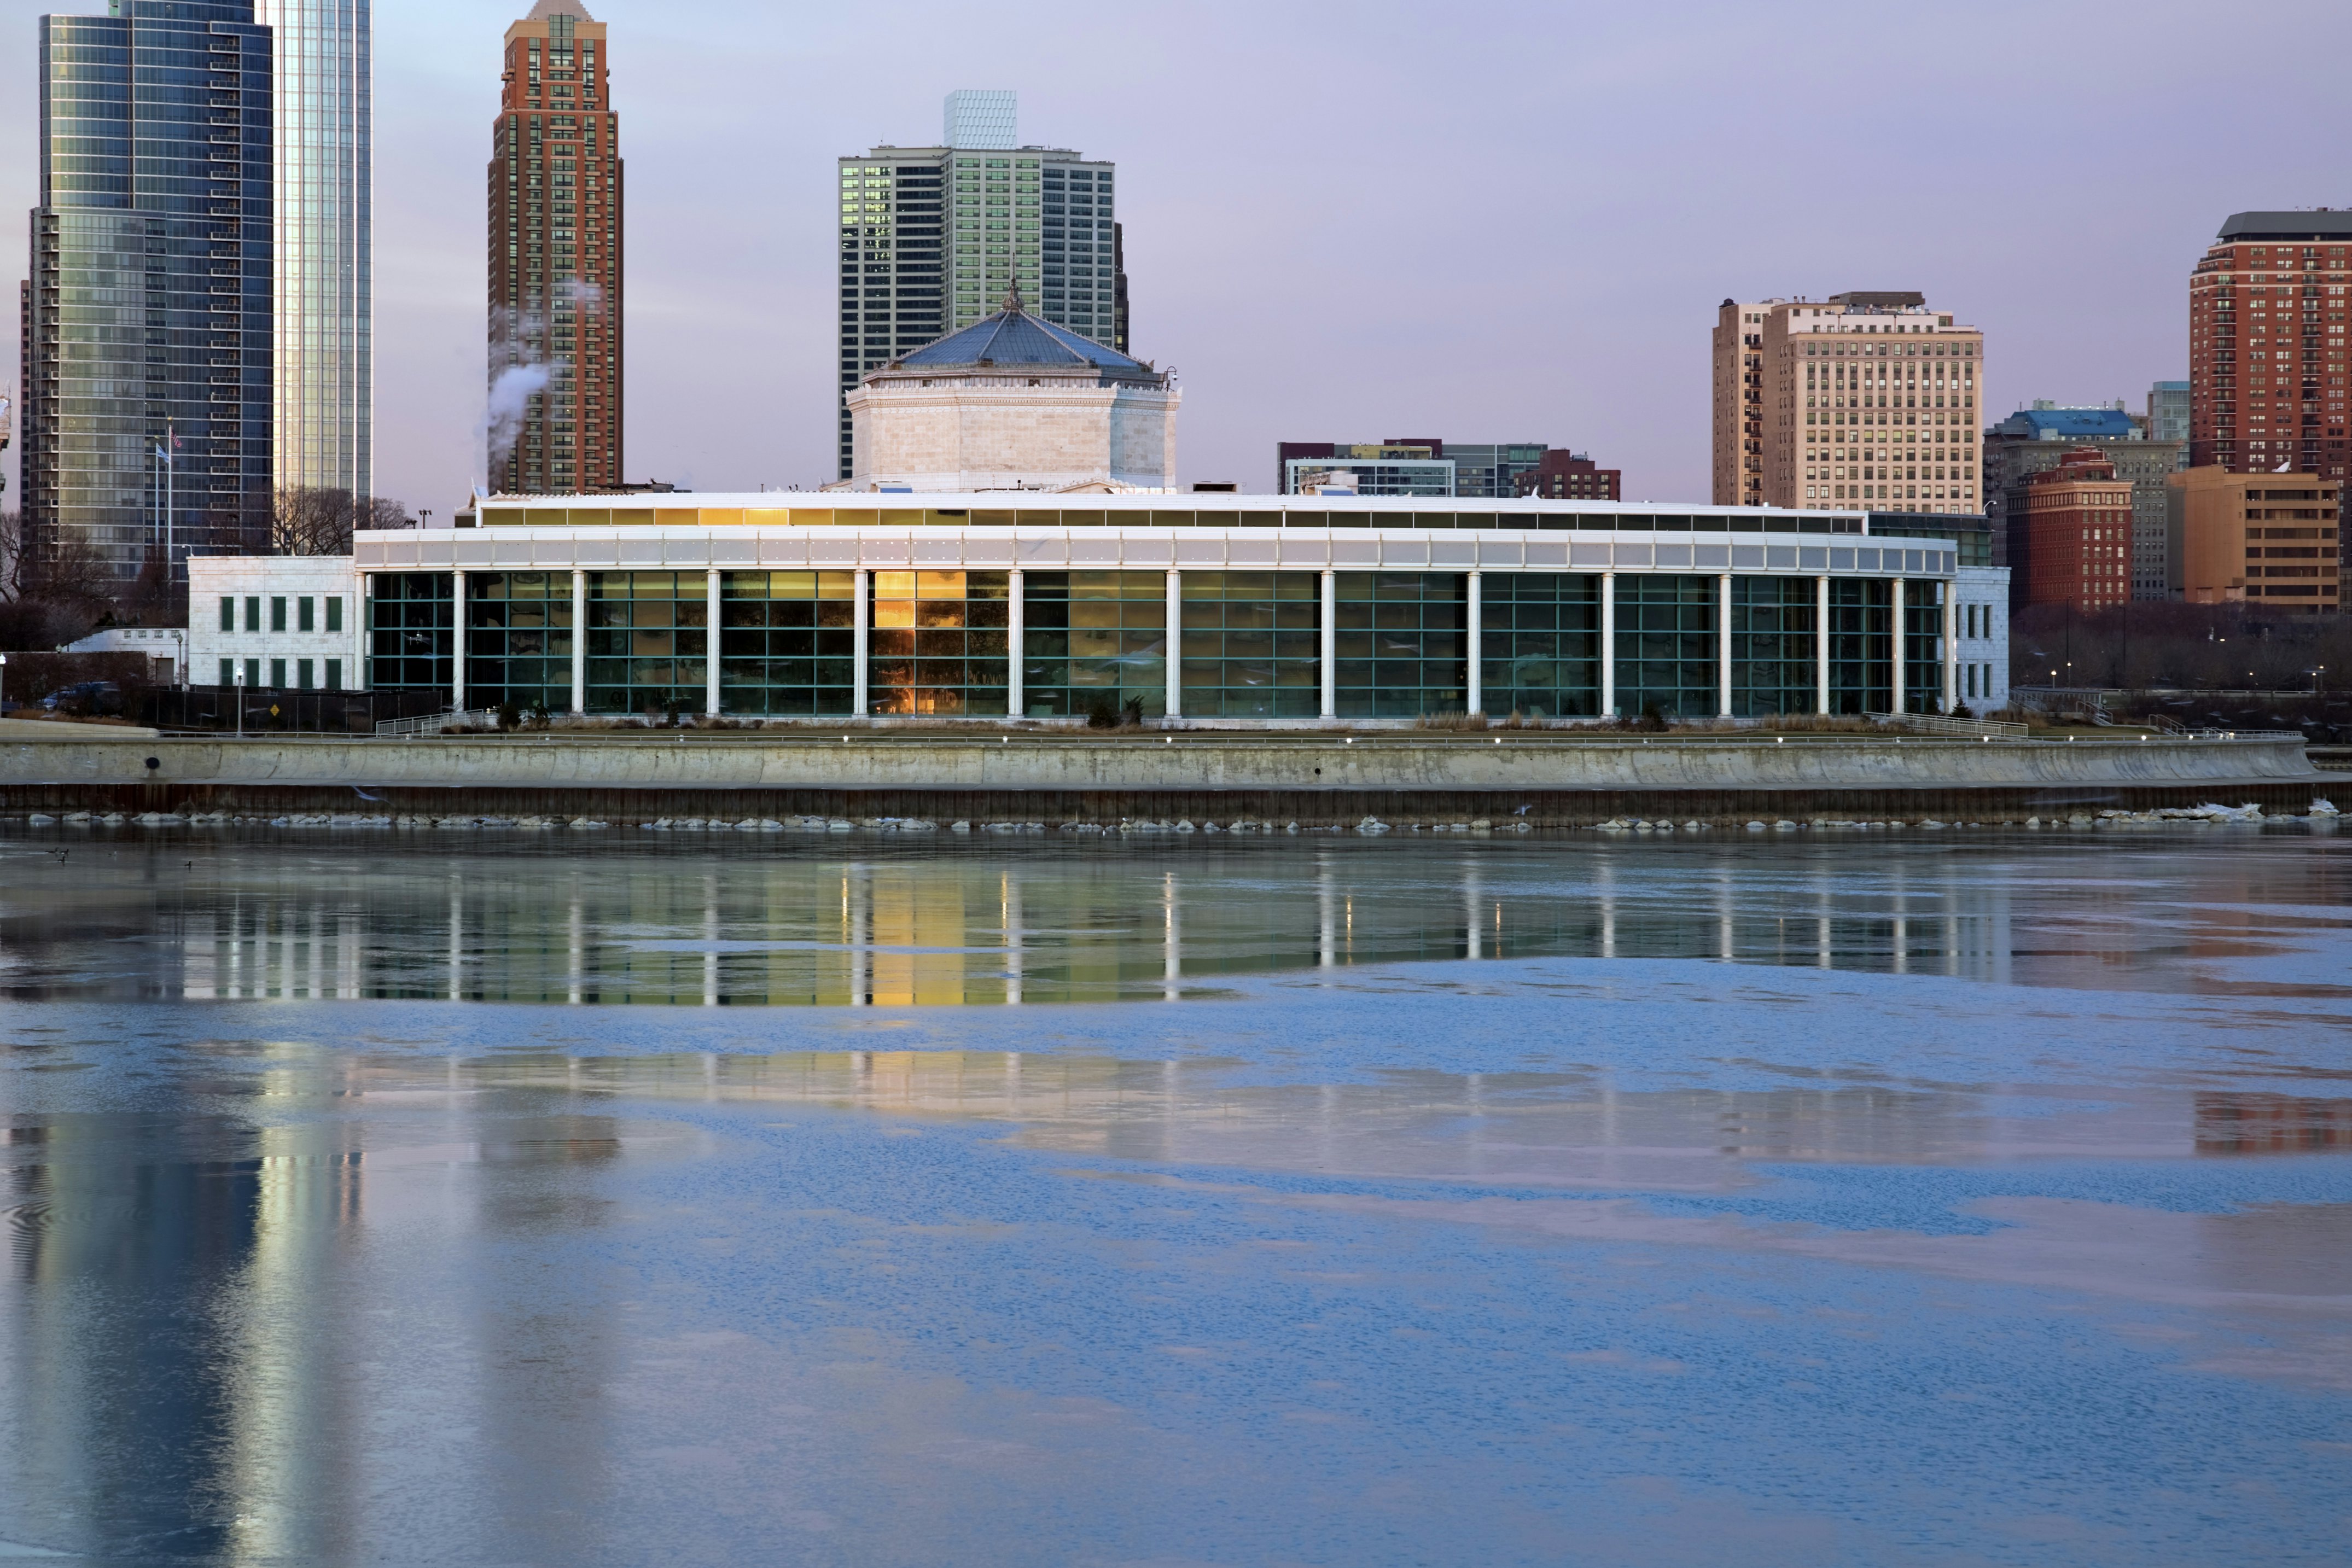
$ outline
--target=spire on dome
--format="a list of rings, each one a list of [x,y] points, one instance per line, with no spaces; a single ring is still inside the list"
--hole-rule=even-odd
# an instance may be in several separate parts
[[[1017,277],[1011,284],[1001,310],[1005,313],[1025,314],[1025,308],[1019,290]]]
[[[583,21],[593,22],[594,18],[588,12],[583,0],[538,0],[526,20],[544,20],[558,15],[572,16]]]

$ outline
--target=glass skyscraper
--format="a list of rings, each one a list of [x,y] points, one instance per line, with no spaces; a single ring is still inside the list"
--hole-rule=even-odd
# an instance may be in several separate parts
[[[1115,210],[1115,165],[1065,149],[1017,145],[1016,95],[1003,90],[959,89],[945,99],[944,147],[885,147],[839,160],[840,308],[837,394],[844,401],[866,371],[997,311],[1016,283],[1027,309],[1123,354],[1128,351],[1125,275]],[[838,477],[852,474],[851,423],[845,400],[839,411]]]
[[[267,534],[272,479],[272,65],[270,30],[256,24],[251,0],[113,0],[107,16],[43,16],[39,24],[39,178],[24,310],[24,520],[35,546],[54,560],[88,551],[116,580],[130,580],[167,549],[176,562],[194,550],[259,546]]]
[[[276,484],[341,489],[361,497],[373,494],[372,234],[372,0],[257,0],[257,19],[273,28],[275,67],[275,336]]]

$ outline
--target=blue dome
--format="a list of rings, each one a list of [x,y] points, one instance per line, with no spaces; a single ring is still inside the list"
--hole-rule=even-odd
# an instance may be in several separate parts
[[[1067,329],[1027,314],[1014,295],[999,312],[901,357],[896,364],[906,369],[933,369],[978,365],[1010,366],[1090,367],[1140,375],[1151,374],[1141,363]]]

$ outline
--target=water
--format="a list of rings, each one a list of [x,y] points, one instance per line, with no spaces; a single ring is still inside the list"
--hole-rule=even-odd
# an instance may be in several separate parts
[[[2340,1562],[2352,1463],[2352,841],[2295,830],[2223,828],[2136,834],[1984,833],[1811,840],[916,845],[569,835],[174,835],[55,830],[0,839],[0,1549],[152,1563],[2110,1564]]]

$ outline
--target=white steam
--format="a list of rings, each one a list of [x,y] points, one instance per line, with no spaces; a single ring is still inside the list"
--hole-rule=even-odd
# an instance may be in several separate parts
[[[529,400],[547,387],[551,379],[551,368],[543,363],[514,365],[500,371],[490,385],[482,428],[486,446],[488,474],[496,476],[512,449],[528,410]]]

